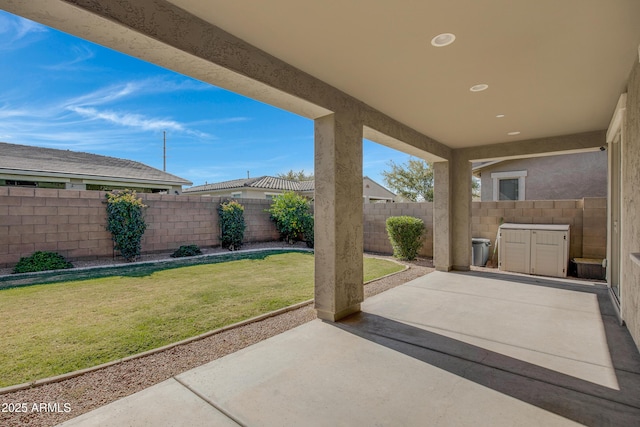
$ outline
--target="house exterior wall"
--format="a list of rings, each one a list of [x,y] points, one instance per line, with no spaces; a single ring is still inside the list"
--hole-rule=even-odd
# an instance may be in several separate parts
[[[247,188],[240,188],[238,189],[212,190],[210,191],[194,194],[187,193],[190,197],[201,196],[208,196],[226,198],[231,198],[232,194],[241,193],[241,198],[252,199],[266,199],[266,194],[276,193],[279,194],[283,193],[283,191],[277,190],[267,190]]]
[[[623,126],[622,169],[622,186],[621,237],[622,241],[621,254],[622,261],[621,282],[621,306],[622,316],[636,344],[640,349],[640,265],[629,257],[634,253],[640,253],[640,64],[636,62],[629,78],[627,88],[626,122]]]
[[[364,176],[363,181],[363,194],[366,201],[372,199],[377,200],[382,199],[395,200],[396,195],[369,178]]]
[[[525,200],[554,200],[581,199],[585,197],[607,197],[607,154],[605,150],[604,151],[590,152],[520,159],[505,161],[483,168],[481,172],[481,201],[493,201],[493,181],[491,174],[497,172],[528,171],[525,180]]]

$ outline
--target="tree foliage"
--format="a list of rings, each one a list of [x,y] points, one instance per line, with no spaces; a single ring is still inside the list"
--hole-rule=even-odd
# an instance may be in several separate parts
[[[383,171],[381,173],[388,188],[404,198],[414,202],[433,201],[434,189],[434,183],[433,164],[420,159],[409,159],[408,162],[399,165],[391,161],[387,164],[391,169]],[[472,177],[472,197],[476,198],[480,198],[480,183],[479,179]]]
[[[137,196],[135,191],[126,189],[122,191],[116,191],[106,194],[107,202],[107,230],[111,232],[115,247],[127,261],[132,261],[141,254],[141,240],[147,226],[143,217],[143,209],[147,207],[142,202]]]
[[[420,159],[412,159],[405,163],[399,165],[392,161],[387,162],[390,169],[380,172],[388,188],[404,198],[414,202],[433,201],[433,187],[434,183],[433,166],[432,164]]]
[[[314,179],[314,173],[307,174],[304,170],[296,171],[291,169],[286,173],[282,173],[277,175],[277,177],[288,180],[293,181],[308,181]]]

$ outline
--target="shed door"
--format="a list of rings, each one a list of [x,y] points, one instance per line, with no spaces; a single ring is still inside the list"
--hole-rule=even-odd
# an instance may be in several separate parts
[[[560,277],[566,277],[567,259],[566,251],[567,245],[567,232],[555,231],[533,230],[531,234],[531,274]]]
[[[529,275],[530,269],[530,244],[531,234],[530,230],[505,229],[500,232],[500,269],[505,271],[525,273]]]

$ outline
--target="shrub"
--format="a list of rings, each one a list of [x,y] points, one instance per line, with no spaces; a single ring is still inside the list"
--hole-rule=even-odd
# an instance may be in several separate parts
[[[30,256],[21,258],[14,268],[13,273],[18,273],[35,272],[60,269],[67,269],[75,267],[61,255],[57,253],[50,252],[36,251]]]
[[[407,260],[413,260],[417,257],[418,252],[422,245],[421,237],[425,227],[423,221],[418,218],[407,216],[389,217],[386,221],[386,229],[393,248],[393,253],[394,257]]]
[[[192,256],[201,255],[202,251],[200,249],[197,245],[193,244],[194,245],[183,245],[174,251],[175,252],[169,256],[176,258],[179,257],[188,257]]]
[[[304,216],[303,233],[304,237],[307,247],[312,248],[314,247],[314,218],[312,215]]]
[[[218,208],[220,220],[221,236],[220,236],[222,247],[227,248],[232,251],[240,249],[243,243],[244,233],[246,227],[244,219],[244,207],[236,201],[232,201],[222,202]]]
[[[310,212],[310,204],[307,199],[293,192],[286,192],[275,197],[271,206],[268,210],[271,220],[275,222],[276,227],[280,234],[281,239],[291,244],[302,238],[313,247],[313,216]]]
[[[128,190],[116,191],[106,194],[107,202],[107,230],[111,232],[115,247],[127,261],[132,261],[141,254],[141,239],[146,229],[146,225],[143,215],[143,209],[147,207],[141,202],[143,201],[136,196],[136,191]]]

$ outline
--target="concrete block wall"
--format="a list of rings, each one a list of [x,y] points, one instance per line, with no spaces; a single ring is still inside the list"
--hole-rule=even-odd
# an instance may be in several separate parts
[[[98,258],[112,255],[113,246],[110,234],[106,230],[106,216],[104,204],[104,193],[83,191],[46,189],[0,187],[0,266],[12,266],[23,256],[27,256],[36,251],[49,251],[58,252],[71,259],[82,258]]]
[[[245,207],[244,215],[246,227],[244,238],[244,242],[256,242],[275,241],[279,239],[279,233],[275,227],[274,223],[270,219],[270,215],[266,210],[271,206],[271,201],[264,199],[240,199],[237,201]],[[217,201],[216,206],[221,202]]]
[[[400,216],[405,215],[420,218],[425,222],[425,231],[423,239],[423,245],[420,252],[420,256],[429,257],[433,256],[433,203],[364,203],[364,251],[369,252],[387,254],[391,254],[393,251],[386,230],[386,219],[391,216]]]
[[[606,258],[607,230],[607,198],[584,198],[583,238],[583,252],[582,256],[586,258]]]
[[[472,233],[474,237],[487,238],[494,244],[499,225],[503,223],[546,224],[570,224],[570,257],[606,258],[606,238],[607,232],[606,209],[606,198],[586,198],[579,200],[522,201],[476,202],[472,203]]]
[[[114,253],[111,235],[106,230],[105,192],[89,191],[0,187],[0,267],[12,266],[21,258],[39,250],[59,252],[70,260],[112,257]],[[604,258],[606,254],[606,198],[588,198],[583,200],[474,202],[472,206],[472,236],[490,239],[494,243],[499,224],[503,222],[571,224],[570,257]],[[148,226],[142,242],[143,253],[172,251],[184,244],[196,244],[201,247],[214,247],[220,245],[217,208],[222,198],[214,197],[139,194],[147,207],[145,216]],[[386,231],[385,222],[389,216],[409,215],[420,218],[425,222],[426,230],[420,255],[426,257],[433,256],[433,203],[364,203],[364,250],[368,252],[391,254],[392,250]],[[279,235],[267,211],[271,201],[259,199],[241,199],[245,212],[245,242],[275,241],[279,239]]]
[[[112,236],[106,229],[106,207],[105,192],[9,187],[0,187],[0,267],[13,266],[22,257],[31,255],[34,251],[48,251],[57,252],[71,260],[106,258],[114,256]],[[186,196],[151,194],[138,194],[147,207],[145,211],[147,229],[142,240],[142,253],[173,251],[181,245],[195,244],[201,247],[214,247],[220,245],[217,208],[221,199],[216,197]],[[279,235],[266,210],[270,204],[269,200],[243,199],[239,201],[245,206],[245,242],[253,242],[277,240]]]
[[[147,229],[142,240],[142,253],[166,252],[175,250],[182,245],[194,244],[200,247],[212,247],[220,244],[218,226],[218,220],[217,207],[220,200],[198,196],[184,196],[153,194],[138,194],[146,206],[145,212],[145,220],[147,224]]]

